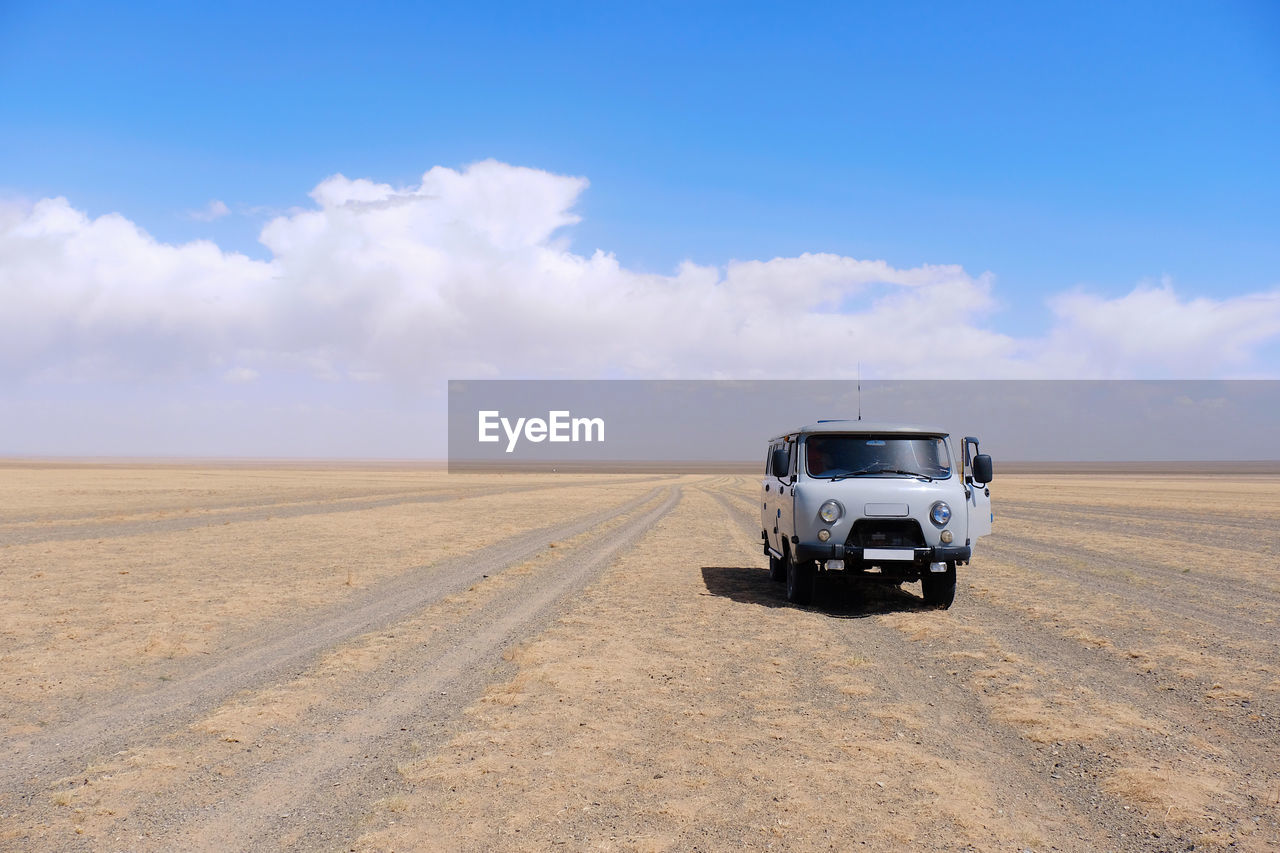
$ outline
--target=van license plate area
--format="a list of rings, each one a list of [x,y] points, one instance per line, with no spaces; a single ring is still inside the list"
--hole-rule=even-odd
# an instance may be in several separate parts
[[[868,562],[883,561],[905,561],[909,562],[914,560],[914,550],[910,549],[885,549],[865,548],[862,553],[864,561]]]

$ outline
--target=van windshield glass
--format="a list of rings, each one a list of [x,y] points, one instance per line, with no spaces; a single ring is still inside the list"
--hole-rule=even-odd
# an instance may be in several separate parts
[[[811,477],[837,479],[856,476],[915,476],[937,479],[950,477],[951,465],[945,441],[938,437],[922,436],[918,437],[861,435],[809,435],[806,439],[805,459],[808,473]]]

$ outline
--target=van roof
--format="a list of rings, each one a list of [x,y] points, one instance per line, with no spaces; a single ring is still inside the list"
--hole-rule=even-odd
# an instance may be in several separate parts
[[[790,436],[815,433],[842,433],[909,434],[939,436],[945,436],[949,434],[947,430],[907,424],[864,421],[851,419],[835,419],[831,420],[822,420],[773,437],[770,441],[775,441]]]

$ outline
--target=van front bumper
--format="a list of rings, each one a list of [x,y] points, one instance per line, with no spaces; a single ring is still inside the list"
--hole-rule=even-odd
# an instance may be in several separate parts
[[[908,563],[923,567],[936,562],[954,562],[958,564],[967,564],[971,558],[971,548],[968,544],[961,546],[944,546],[918,547],[911,549],[891,549],[911,552],[911,557],[906,559],[888,560],[874,558],[869,562],[876,563],[885,562]],[[833,560],[842,560],[849,564],[858,564],[864,561],[864,551],[877,549],[866,549],[830,543],[797,543],[793,545],[797,559],[801,561],[814,560],[820,561]]]

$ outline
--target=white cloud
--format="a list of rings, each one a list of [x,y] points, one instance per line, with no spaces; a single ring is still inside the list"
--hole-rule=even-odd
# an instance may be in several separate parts
[[[1142,284],[1123,297],[1109,300],[1081,291],[1060,294],[1050,304],[1056,321],[1041,358],[1054,367],[1056,374],[1110,377],[1147,376],[1201,377],[1216,376],[1252,368],[1256,351],[1263,345],[1280,337],[1280,289],[1219,300],[1204,298],[1180,298],[1167,277],[1158,285]]]
[[[451,377],[851,377],[861,361],[864,376],[975,378],[982,377],[1215,376],[1276,371],[1255,361],[1261,348],[1280,338],[1280,291],[1217,300],[1180,297],[1166,281],[1111,300],[1082,292],[1063,293],[1049,304],[1055,325],[1041,338],[1019,338],[990,327],[997,306],[994,277],[947,265],[908,268],[828,254],[730,262],[721,267],[685,264],[668,276],[635,272],[604,251],[577,254],[560,235],[579,219],[573,210],[587,180],[486,161],[460,171],[433,167],[416,186],[402,188],[338,175],[322,181],[311,194],[316,206],[276,216],[260,235],[272,259],[258,262],[203,241],[178,246],[159,243],[119,214],[90,219],[60,198],[0,209],[0,372],[11,380],[113,379],[137,383],[211,376],[241,388],[287,377],[364,386],[425,387]]]
[[[149,377],[214,367],[243,347],[258,348],[265,338],[264,307],[271,304],[272,266],[224,251],[206,240],[177,246],[159,243],[121,215],[111,214],[91,220],[61,197],[25,206],[0,207],[0,375],[25,378]]]
[[[236,383],[244,383],[251,382],[259,378],[259,372],[251,368],[243,367],[237,367],[226,371],[222,376],[226,381]]]
[[[188,212],[188,218],[198,221],[209,222],[225,217],[231,213],[230,209],[223,201],[215,199],[210,201],[204,208]]]

